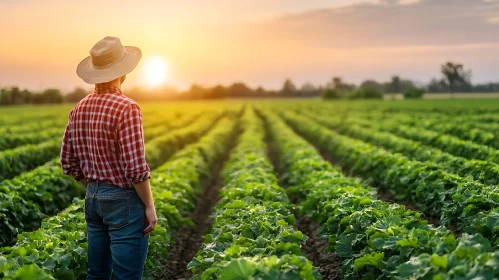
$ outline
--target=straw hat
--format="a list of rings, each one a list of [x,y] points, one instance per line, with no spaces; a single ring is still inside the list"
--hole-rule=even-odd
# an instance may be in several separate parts
[[[90,51],[90,56],[80,62],[77,68],[77,75],[87,83],[90,84],[95,84],[108,82],[130,73],[137,65],[141,58],[142,54],[139,48],[131,46],[123,46],[119,38],[108,36],[96,43]]]

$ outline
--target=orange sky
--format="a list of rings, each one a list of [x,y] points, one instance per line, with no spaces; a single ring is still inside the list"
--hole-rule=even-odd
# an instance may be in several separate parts
[[[15,85],[35,89],[57,87],[67,90],[84,85],[75,74],[76,65],[86,56],[94,43],[107,35],[118,36],[125,45],[135,45],[142,49],[145,58],[152,56],[163,57],[169,64],[168,84],[183,89],[196,82],[209,86],[218,83],[227,84],[237,81],[243,81],[254,87],[260,85],[277,89],[285,78],[291,78],[299,85],[308,82],[323,84],[333,75],[342,75],[346,80],[357,82],[369,78],[387,80],[394,73],[423,82],[439,75],[439,64],[448,59],[456,60],[473,69],[475,81],[499,80],[498,32],[499,4],[494,0],[375,0],[371,1],[327,0],[308,1],[296,0],[247,0],[233,1],[229,0],[139,1],[0,0],[0,86]],[[142,62],[137,69],[127,80],[128,85],[145,85]]]

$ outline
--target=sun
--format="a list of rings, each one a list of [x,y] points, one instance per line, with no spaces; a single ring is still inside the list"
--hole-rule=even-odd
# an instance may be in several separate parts
[[[169,65],[167,61],[163,57],[156,56],[150,57],[145,60],[144,71],[144,79],[147,85],[152,87],[156,87],[164,85],[167,81],[169,74]]]

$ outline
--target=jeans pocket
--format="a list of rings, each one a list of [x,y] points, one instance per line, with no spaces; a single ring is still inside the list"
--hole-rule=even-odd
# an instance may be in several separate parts
[[[107,198],[105,199],[98,199],[100,209],[104,223],[108,225],[109,227],[117,229],[121,228],[125,226],[129,223],[130,215],[130,202],[129,198]]]
[[[95,208],[94,201],[95,199],[90,197],[86,197],[84,201],[84,214],[85,220],[87,223],[93,223],[91,224],[99,223],[100,219]]]

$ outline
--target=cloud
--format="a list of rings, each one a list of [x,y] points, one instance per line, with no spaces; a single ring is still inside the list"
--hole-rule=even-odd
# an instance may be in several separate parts
[[[398,4],[401,5],[408,5],[415,4],[421,2],[421,0],[399,0]]]
[[[487,20],[488,23],[491,24],[499,24],[499,17],[489,17]]]
[[[364,3],[346,7],[322,9],[301,13],[291,14],[255,25],[250,28],[255,36],[272,41],[282,41],[328,48],[350,48],[421,45],[450,45],[476,43],[494,43],[499,42],[499,30],[494,24],[499,23],[499,5],[493,2],[480,0],[424,0],[420,1],[412,0],[386,0],[381,3]]]

